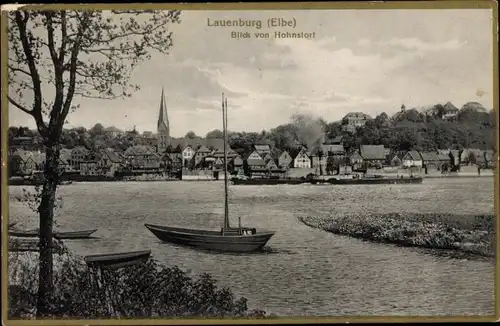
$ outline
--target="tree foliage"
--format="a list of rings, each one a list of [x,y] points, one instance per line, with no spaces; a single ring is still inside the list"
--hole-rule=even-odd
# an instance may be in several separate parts
[[[55,274],[55,289],[52,302],[53,317],[92,319],[112,318],[191,317],[264,317],[266,313],[261,310],[248,310],[246,297],[237,298],[229,288],[219,288],[215,279],[208,274],[191,277],[177,267],[165,267],[150,259],[143,263],[125,268],[101,270],[107,281],[101,286],[97,286],[95,271],[90,270],[81,260],[65,251],[58,259],[59,264]],[[30,317],[36,306],[36,266],[30,265],[29,261],[18,259],[14,256],[9,256],[9,262],[12,267],[9,271],[10,276],[19,280],[16,285],[9,284],[9,318]],[[108,296],[102,295],[107,290]]]

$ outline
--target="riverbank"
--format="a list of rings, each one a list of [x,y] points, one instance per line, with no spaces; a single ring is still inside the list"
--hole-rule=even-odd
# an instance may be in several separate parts
[[[375,214],[368,213],[366,214],[349,214],[322,218],[318,217],[299,217],[298,219],[308,226],[336,234],[349,236],[376,242],[394,244],[402,246],[427,248],[437,250],[455,250],[459,256],[468,255],[489,258],[493,258],[495,251],[495,236],[494,231],[495,215],[489,215],[431,214],[415,213],[397,213]]]
[[[261,310],[250,310],[247,305],[247,299],[243,297],[237,298],[229,288],[217,287],[217,281],[208,274],[202,274],[196,278],[192,278],[176,266],[170,267],[162,266],[151,259],[138,265],[112,270],[106,270],[106,284],[104,289],[92,282],[93,273],[85,264],[82,258],[67,252],[54,256],[54,296],[52,300],[51,317],[64,318],[98,319],[107,318],[139,318],[206,317],[263,318],[267,314]],[[9,283],[8,294],[9,300],[8,313],[10,319],[35,319],[36,313],[38,273],[38,258],[36,253],[24,252],[10,252],[9,257]],[[101,296],[106,290],[109,296]]]

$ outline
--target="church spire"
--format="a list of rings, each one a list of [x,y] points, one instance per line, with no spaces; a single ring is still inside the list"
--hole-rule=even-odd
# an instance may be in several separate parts
[[[157,150],[161,153],[165,151],[170,143],[170,130],[169,121],[167,113],[166,103],[165,99],[164,90],[162,86],[161,100],[160,105],[159,115],[157,125],[157,139],[158,141],[157,146]]]
[[[164,89],[162,86],[161,100],[159,114],[158,121],[157,125],[158,131],[166,129],[168,130],[169,128],[169,123],[166,106],[164,93]]]

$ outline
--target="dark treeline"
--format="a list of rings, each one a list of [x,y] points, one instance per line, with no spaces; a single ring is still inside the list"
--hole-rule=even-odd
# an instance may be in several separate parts
[[[494,128],[495,118],[493,110],[486,110],[478,102],[469,102],[459,109],[448,103],[444,105],[438,104],[425,110],[407,109],[403,106],[400,111],[391,116],[383,113],[366,122],[364,126],[356,128],[355,132],[346,131],[344,126],[348,121],[326,122],[321,118],[305,115],[293,115],[289,122],[267,131],[258,132],[228,132],[229,143],[233,149],[241,151],[250,150],[253,144],[266,143],[276,150],[288,150],[302,144],[312,149],[322,143],[327,143],[338,136],[343,136],[344,145],[347,151],[355,150],[361,145],[383,145],[395,152],[413,149],[424,151],[430,151],[438,149],[457,149],[466,148],[493,149],[495,145],[495,135]],[[114,134],[99,123],[88,130],[82,127],[64,130],[62,137],[63,146],[69,148],[83,146],[89,149],[110,148],[121,151],[135,145],[155,145],[154,138],[141,135],[136,130]],[[9,132],[9,139],[25,136],[36,136],[35,132],[23,127],[10,127]],[[208,132],[205,138],[222,138],[222,133],[219,129]],[[192,130],[186,133],[185,138],[199,138]]]

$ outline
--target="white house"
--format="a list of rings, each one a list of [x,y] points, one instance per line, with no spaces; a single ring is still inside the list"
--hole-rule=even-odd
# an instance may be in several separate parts
[[[411,167],[413,166],[422,167],[423,163],[422,157],[421,156],[419,152],[415,150],[411,150],[413,151],[409,151],[403,156],[402,161],[403,168],[404,167]]]
[[[311,159],[310,155],[305,147],[301,147],[293,159],[293,164],[294,168],[311,168]]]
[[[182,157],[183,167],[184,167],[188,166],[194,156],[196,152],[189,144],[188,146],[186,146],[182,152]]]

